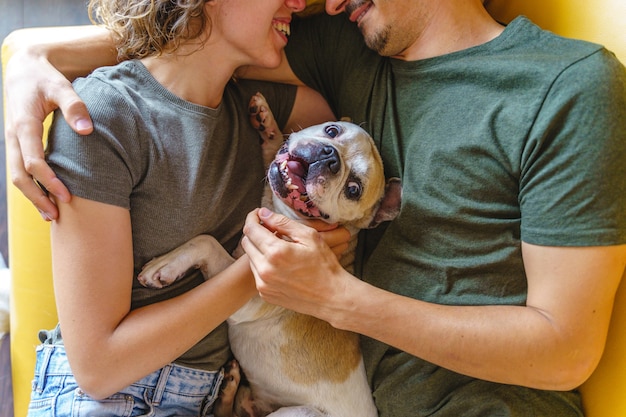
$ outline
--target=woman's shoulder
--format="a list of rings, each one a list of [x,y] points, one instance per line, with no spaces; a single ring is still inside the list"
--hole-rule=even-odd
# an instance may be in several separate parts
[[[139,70],[133,61],[126,61],[114,66],[98,68],[86,77],[76,79],[73,83],[74,89],[87,106],[90,115],[95,123],[109,125],[113,123],[120,125],[136,124],[137,118],[141,118],[141,109],[145,109],[146,89],[145,75]]]

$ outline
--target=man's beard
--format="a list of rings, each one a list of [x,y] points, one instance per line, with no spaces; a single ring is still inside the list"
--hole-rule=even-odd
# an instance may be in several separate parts
[[[368,34],[362,32],[366,45],[371,49],[375,51],[382,56],[389,56],[394,54],[386,49],[389,45],[389,40],[391,29],[388,27],[386,27],[381,30],[373,34],[368,35]]]

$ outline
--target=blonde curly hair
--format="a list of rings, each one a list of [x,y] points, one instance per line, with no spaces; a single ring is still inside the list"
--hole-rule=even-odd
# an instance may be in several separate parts
[[[182,42],[199,38],[211,22],[204,12],[204,7],[206,3],[213,0],[89,0],[88,10],[91,21],[96,24],[102,24],[111,31],[114,36],[119,59],[138,59],[170,53],[176,50]],[[207,39],[202,39],[199,48],[203,43]]]

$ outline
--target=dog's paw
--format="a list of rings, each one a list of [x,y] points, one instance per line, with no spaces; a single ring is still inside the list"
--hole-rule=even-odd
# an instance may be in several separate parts
[[[282,133],[278,127],[270,108],[264,96],[258,91],[251,99],[249,103],[249,115],[251,124],[259,133],[263,144],[271,142],[277,139],[282,140]]]
[[[224,377],[222,381],[218,398],[216,401],[213,412],[215,417],[227,417],[236,416],[234,408],[236,394],[241,380],[241,374],[238,362],[236,360],[232,360],[224,366]]]
[[[158,289],[164,288],[170,285],[177,280],[183,277],[189,268],[181,265],[174,258],[172,263],[171,256],[168,254],[160,257],[155,258],[143,266],[142,270],[139,274],[137,278],[140,283],[147,288]]]
[[[214,237],[207,235],[198,235],[174,250],[152,260],[145,265],[137,278],[144,287],[157,289],[167,287],[177,280],[183,277],[191,270],[200,270],[206,280],[227,268],[234,260]]]
[[[239,364],[237,360],[233,359],[224,367],[224,378],[221,387],[220,393],[220,397],[225,398],[229,398],[233,400],[237,391],[239,384],[241,380],[241,372]]]
[[[264,96],[260,93],[256,93],[251,99],[249,105],[249,114],[250,122],[254,128],[258,131],[263,152],[264,161],[266,166],[273,160],[276,153],[279,149],[283,142],[283,135]]]

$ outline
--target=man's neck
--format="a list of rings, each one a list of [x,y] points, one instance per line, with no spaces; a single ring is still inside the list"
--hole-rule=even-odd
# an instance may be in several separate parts
[[[414,43],[400,54],[392,57],[401,60],[412,61],[436,57],[463,50],[489,42],[499,36],[505,28],[493,19],[482,6],[474,7],[472,2],[467,2],[464,8],[454,5],[448,7],[444,6],[435,11],[419,37]]]

